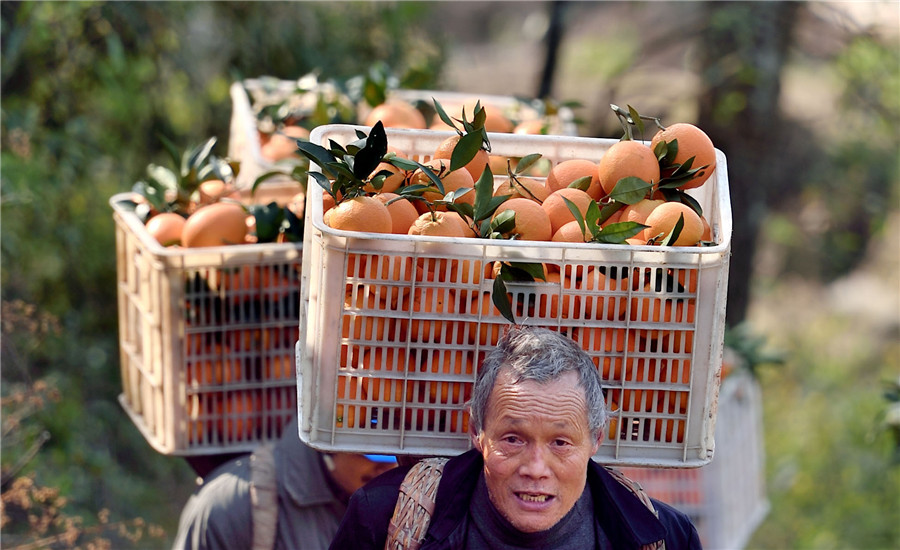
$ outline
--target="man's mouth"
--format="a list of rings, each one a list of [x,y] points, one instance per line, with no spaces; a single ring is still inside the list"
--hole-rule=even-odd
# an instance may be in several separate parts
[[[517,496],[522,500],[526,502],[530,502],[541,503],[548,501],[552,496],[544,494],[528,493],[517,493]]]

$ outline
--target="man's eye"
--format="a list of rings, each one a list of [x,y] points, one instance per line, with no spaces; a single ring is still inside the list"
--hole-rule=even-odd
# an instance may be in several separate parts
[[[569,441],[561,439],[558,439],[554,441],[555,446],[560,446],[560,447],[569,445]]]

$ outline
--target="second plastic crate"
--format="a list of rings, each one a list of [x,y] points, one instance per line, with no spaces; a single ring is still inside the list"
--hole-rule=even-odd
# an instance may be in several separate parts
[[[640,484],[650,496],[672,505],[689,516],[695,525],[705,548],[737,550],[743,548],[768,511],[769,507],[765,486],[765,459],[762,428],[762,396],[758,382],[747,371],[739,371],[722,381],[716,427],[716,453],[711,463],[700,468],[686,469],[620,468],[623,473]]]
[[[162,454],[190,456],[252,451],[259,443],[277,439],[296,411],[295,345],[298,335],[300,262],[303,248],[299,243],[262,243],[203,248],[162,247],[148,232],[133,210],[132,193],[123,193],[110,198],[116,229],[118,315],[122,390],[119,401],[151,446]],[[264,186],[255,198],[261,201],[286,200],[299,190],[297,185]]]

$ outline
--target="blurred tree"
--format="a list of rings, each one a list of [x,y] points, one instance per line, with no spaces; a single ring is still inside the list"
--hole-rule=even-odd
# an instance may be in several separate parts
[[[425,5],[398,3],[2,2],[0,85],[3,89],[0,149],[2,229],[0,275],[4,328],[1,353],[3,395],[17,384],[49,379],[60,389],[60,400],[34,417],[50,437],[21,471],[41,486],[56,489],[68,500],[71,514],[90,520],[99,508],[109,508],[117,519],[140,517],[172,532],[194,476],[184,461],[162,456],[151,449],[115,400],[121,389],[118,360],[114,227],[107,202],[113,194],[129,189],[151,162],[168,162],[159,135],[186,146],[212,136],[220,137],[217,153],[224,156],[230,113],[229,86],[235,78],[268,74],[292,79],[318,68],[325,76],[343,77],[364,72],[372,62],[381,60],[396,70],[415,72],[420,86],[433,86],[441,59],[440,37],[426,33],[416,22],[428,11]],[[23,323],[7,325],[7,306],[13,304],[36,319],[53,318],[60,330],[38,337]]]
[[[704,3],[704,22],[696,61],[703,85],[698,101],[698,124],[727,155],[733,218],[732,256],[729,277],[727,320],[732,327],[744,320],[752,291],[751,282],[757,260],[757,245],[764,234],[770,246],[782,246],[780,273],[791,272],[828,281],[857,266],[869,237],[880,229],[897,196],[900,105],[900,49],[867,31],[837,27],[833,22],[818,21],[809,4],[786,2]],[[828,140],[810,139],[813,132],[797,113],[785,112],[782,106],[782,80],[794,57],[812,57],[813,44],[802,44],[794,31],[800,22],[837,38],[841,46],[827,56],[822,70],[833,71],[843,84],[842,101],[835,110],[837,135]]]
[[[729,3],[708,2],[704,4],[706,24],[700,38],[698,65],[703,85],[698,101],[700,107],[698,125],[706,131],[718,148],[727,153],[733,224],[731,265],[729,273],[727,321],[730,326],[736,326],[745,316],[750,296],[750,279],[752,274],[757,237],[771,193],[791,187],[797,178],[779,160],[791,136],[790,126],[780,110],[781,72],[785,65],[800,4],[791,2]],[[806,163],[794,158],[801,165]]]

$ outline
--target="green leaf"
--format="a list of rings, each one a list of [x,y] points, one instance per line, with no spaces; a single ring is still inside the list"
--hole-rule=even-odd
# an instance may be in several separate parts
[[[670,142],[666,142],[666,148],[665,155],[660,162],[661,166],[669,166],[673,165],[676,156],[678,152],[678,143],[676,138]]]
[[[532,166],[539,160],[542,158],[542,154],[538,153],[533,153],[525,156],[520,159],[517,164],[515,170],[515,174],[522,174],[526,170]]]
[[[503,317],[510,321],[512,324],[516,324],[515,318],[509,298],[505,282],[502,277],[496,277],[494,281],[492,288],[491,296],[493,304]]]
[[[413,171],[422,166],[418,163],[405,158],[399,157],[394,157],[386,160],[387,162],[400,169],[406,171]]]
[[[490,223],[490,227],[491,231],[505,235],[511,232],[515,229],[515,212],[512,210],[504,210],[495,216]]]
[[[589,188],[592,180],[592,176],[583,176],[571,182],[567,187],[577,189],[584,191],[587,191]]]
[[[354,155],[354,163],[353,170],[354,176],[360,180],[367,178],[376,168],[384,156],[387,152],[388,142],[385,130],[380,120],[372,128],[368,136],[365,141],[365,146]]]
[[[472,205],[465,203],[457,203],[453,202],[446,205],[448,210],[454,212],[462,217],[468,226],[468,219],[474,219],[474,214]]]
[[[621,202],[615,201],[610,201],[602,206],[600,209],[600,214],[597,220],[597,224],[601,224],[607,220],[616,212],[627,204]]]
[[[567,207],[572,214],[579,225],[581,230],[582,234],[586,233],[586,222],[582,214],[576,204],[566,197],[562,196],[563,199]]]
[[[474,189],[470,187],[464,187],[452,191],[446,194],[440,202],[448,203],[455,203],[456,200],[470,192]]]
[[[472,161],[481,148],[483,141],[483,136],[480,131],[475,133],[469,133],[462,136],[454,148],[451,155],[450,170],[453,171],[462,168]]]
[[[630,121],[638,130],[642,135],[644,131],[644,124],[642,119],[637,111],[631,105],[627,105],[628,110],[631,121]]]
[[[332,152],[317,144],[307,141],[298,142],[298,151],[305,156],[312,162],[324,169],[328,165],[337,162],[337,159]]]
[[[628,239],[635,236],[646,227],[644,224],[628,221],[630,222],[623,222],[613,223],[601,229],[594,237],[593,242],[608,244],[623,244]]]
[[[274,242],[279,235],[284,217],[284,208],[280,207],[276,202],[273,201],[266,205],[253,205],[249,206],[249,210],[256,220],[256,231],[258,242]]]
[[[666,235],[660,244],[664,246],[670,246],[674,244],[680,235],[684,225],[684,218],[683,214],[679,214],[679,218],[672,230],[668,235]],[[652,239],[654,239],[658,236],[651,236]]]
[[[621,179],[617,182],[609,197],[616,201],[627,204],[634,204],[646,198],[648,191],[652,188],[652,184],[634,176],[630,176]]]
[[[332,185],[331,181],[323,174],[319,172],[309,172],[309,175],[315,179],[318,185],[335,198],[335,194],[332,190]]]
[[[182,156],[181,153],[176,145],[162,134],[157,134],[157,136],[166,151],[169,155],[172,161],[172,165],[177,168],[179,167],[182,160]]]
[[[187,176],[188,174],[195,173],[197,168],[205,164],[217,142],[217,138],[212,137],[188,152],[183,159],[181,170],[182,176]]]
[[[475,184],[475,188],[476,192],[474,204],[475,205],[473,218],[476,222],[492,215],[497,206],[491,207],[493,196],[493,175],[491,171],[490,166],[486,166],[479,179]]]
[[[457,129],[456,124],[451,117],[447,114],[442,106],[436,99],[432,98],[434,104],[435,110],[441,120],[450,127]]]
[[[592,234],[595,234],[599,228],[600,220],[602,213],[601,209],[596,201],[591,201],[585,213],[585,222],[590,229]]]

